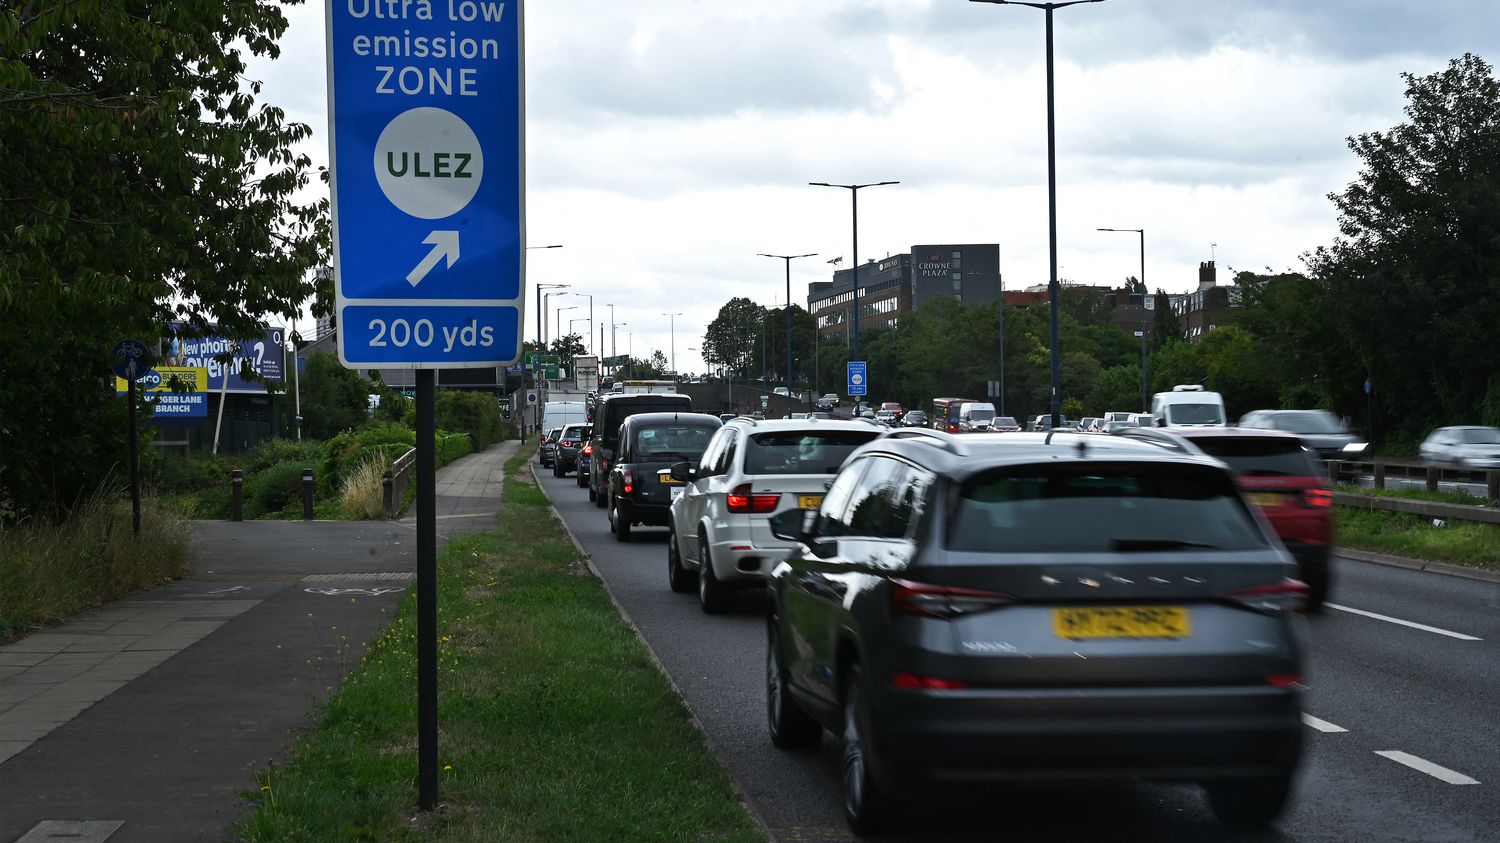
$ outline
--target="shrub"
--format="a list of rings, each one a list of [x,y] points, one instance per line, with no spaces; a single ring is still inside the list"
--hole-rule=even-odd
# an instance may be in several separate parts
[[[244,514],[247,519],[254,519],[279,512],[300,499],[304,469],[317,469],[314,462],[281,462],[252,475],[247,475],[244,486]]]
[[[335,436],[324,445],[319,475],[319,489],[327,494],[342,488],[343,481],[373,454],[378,454],[392,462],[415,444],[415,432],[403,426],[387,423],[372,424],[355,431],[348,431]]]
[[[501,439],[501,417],[499,406],[492,395],[482,392],[452,390],[438,390],[436,412],[436,426],[443,430],[467,432],[472,436],[475,449],[482,449]]]
[[[264,441],[254,449],[243,467],[247,475],[260,472],[277,464],[285,462],[316,462],[322,457],[323,444],[316,441],[277,438]]]

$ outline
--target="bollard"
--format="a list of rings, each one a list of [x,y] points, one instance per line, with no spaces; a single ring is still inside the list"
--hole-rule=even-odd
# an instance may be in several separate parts
[[[1341,463],[1337,460],[1329,460],[1325,464],[1330,484],[1335,485],[1340,481]]]
[[[387,469],[384,473],[382,478],[383,498],[383,508],[385,513],[388,517],[394,514],[396,503],[394,500],[394,485],[393,474],[391,470]]]
[[[1441,470],[1436,467],[1429,466],[1426,470],[1426,489],[1429,493],[1438,491],[1438,482]]]
[[[231,512],[230,521],[239,522],[243,520],[243,488],[244,482],[243,471],[235,468],[231,473]]]
[[[1376,463],[1374,467],[1374,487],[1377,489],[1386,489],[1386,467],[1384,463]]]
[[[303,514],[304,520],[312,520],[314,516],[314,477],[312,469],[304,469],[302,477],[302,492]]]
[[[1500,505],[1500,470],[1488,470],[1485,472],[1487,487],[1487,497],[1492,505]]]

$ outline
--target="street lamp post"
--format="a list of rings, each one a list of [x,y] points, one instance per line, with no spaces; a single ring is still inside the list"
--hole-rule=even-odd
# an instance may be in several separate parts
[[[537,310],[537,325],[538,355],[545,351],[545,306],[544,299],[553,293],[542,294],[542,289],[554,289],[565,288],[571,285],[556,283],[538,283],[536,300]],[[520,432],[523,442],[526,432],[526,369],[525,356],[523,352],[522,361]],[[561,248],[561,244],[548,246],[527,248],[549,249]],[[534,381],[539,387],[541,378],[534,376]]]
[[[787,302],[786,311],[786,384],[789,392],[791,388],[793,367],[792,362],[792,315],[790,309],[790,260],[804,257],[816,256],[817,252],[799,255],[777,255],[765,253],[758,253],[758,256],[762,256],[780,259],[785,261]]]
[[[857,245],[858,241],[857,218],[857,190],[867,187],[899,184],[899,181],[883,181],[877,183],[855,184],[837,184],[818,182],[809,183],[809,185],[843,188],[851,190],[852,210],[853,248],[851,271],[853,298],[853,344],[851,360],[860,360],[860,322],[858,272],[860,266]],[[1081,0],[1086,2],[1091,0]]]
[[[593,295],[576,292],[570,294],[577,296],[589,298],[589,313],[588,317],[589,329],[588,327],[589,346],[587,350],[591,353],[594,351],[593,346],[592,332],[593,328]]]
[[[563,311],[580,308],[580,306],[561,306],[555,309],[558,336],[555,341],[559,342],[564,338],[561,331],[562,317]]]
[[[1051,327],[1050,334],[1051,356],[1051,405],[1052,427],[1057,429],[1061,424],[1059,326],[1059,310],[1060,288],[1058,277],[1056,219],[1055,132],[1053,50],[1053,10],[1084,3],[1102,2],[1102,0],[1069,0],[1065,2],[1021,2],[1017,0],[969,0],[973,2],[991,3],[999,5],[1019,5],[1045,10],[1047,101],[1049,232],[1049,255],[1050,275],[1049,288]]]
[[[610,311],[610,321],[611,325],[610,336],[610,356],[612,357],[617,355],[614,327],[617,323],[614,322],[614,305],[610,303],[606,305]]]
[[[1142,298],[1140,314],[1141,330],[1134,333],[1141,339],[1140,387],[1142,412],[1148,412],[1147,397],[1146,346],[1147,340],[1147,323],[1145,303],[1149,290],[1145,285],[1144,260],[1144,229],[1097,228],[1098,231],[1135,233],[1139,234],[1140,250],[1140,271],[1139,280],[1142,290]]]
[[[669,316],[669,335],[671,359],[671,367],[674,381],[676,377],[677,369],[675,362],[675,315],[683,315],[682,311],[673,313],[664,313],[660,314]]]

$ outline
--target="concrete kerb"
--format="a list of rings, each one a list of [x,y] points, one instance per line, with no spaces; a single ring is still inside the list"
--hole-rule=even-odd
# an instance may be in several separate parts
[[[672,677],[629,613],[608,588],[602,575],[594,565],[591,558],[565,520],[551,503],[550,495],[538,476],[535,464],[528,460],[529,469],[537,486],[548,499],[550,512],[579,553],[583,562],[595,579],[605,586],[606,592],[618,613],[647,651],[649,657],[677,696],[706,745],[710,747],[726,772],[735,791],[752,820],[769,840],[777,839],[770,826],[754,805],[716,747],[704,725],[687,701],[684,693]]]
[[[1500,584],[1500,572],[1492,571],[1381,553],[1340,547],[1334,551],[1336,555],[1363,562],[1418,571],[1428,572],[1491,583]]]

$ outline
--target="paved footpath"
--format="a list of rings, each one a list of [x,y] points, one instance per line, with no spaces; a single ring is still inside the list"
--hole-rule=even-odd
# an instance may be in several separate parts
[[[415,575],[415,518],[395,522],[195,522],[191,567],[185,579],[126,598],[0,648],[0,841],[173,841],[222,840],[247,807],[239,795],[255,786],[255,773],[284,756],[294,729],[308,724],[315,703],[329,697],[386,623]],[[511,441],[462,458],[437,472],[438,540],[491,527],[500,502],[503,467],[518,446]]]

